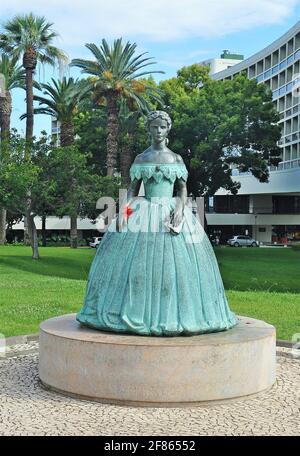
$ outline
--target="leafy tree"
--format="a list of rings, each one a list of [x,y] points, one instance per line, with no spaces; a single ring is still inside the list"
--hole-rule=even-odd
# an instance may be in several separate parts
[[[273,106],[271,91],[264,85],[248,79],[243,75],[239,75],[232,80],[218,81],[213,80],[208,77],[207,70],[200,65],[193,65],[179,71],[177,77],[160,83],[160,88],[164,91],[167,108],[174,122],[170,137],[173,151],[181,154],[190,170],[189,190],[197,195],[212,195],[221,187],[236,194],[240,185],[232,180],[232,164],[241,172],[249,171],[262,182],[267,182],[269,174],[268,164],[278,164],[280,152],[277,142],[280,137],[280,127],[276,124],[278,120],[278,114]]]
[[[106,175],[106,148],[105,144],[106,138],[106,127],[107,121],[105,109],[102,105],[95,108],[89,106],[86,110],[79,112],[74,118],[74,126],[76,138],[76,145],[81,152],[86,154],[88,166],[94,166],[94,172],[102,175]]]
[[[144,96],[146,93],[154,99],[159,99],[159,94],[158,90],[144,81],[137,78],[153,73],[163,73],[160,71],[148,71],[144,69],[154,63],[151,58],[145,56],[146,53],[136,55],[136,43],[132,43],[128,42],[124,45],[121,38],[114,41],[111,47],[104,38],[100,47],[92,43],[85,45],[91,52],[95,60],[73,59],[71,65],[81,68],[82,72],[91,75],[93,82],[93,96],[96,103],[102,104],[105,98],[107,109],[107,135],[106,139],[107,149],[107,175],[112,176],[114,173],[117,165],[118,145],[118,123],[119,103],[122,98],[127,100],[128,105],[132,104],[142,110],[148,109],[146,100]]]
[[[37,235],[34,218],[38,211],[42,202],[41,181],[40,175],[42,170],[38,164],[38,157],[37,152],[45,148],[45,144],[44,140],[33,142],[29,158],[26,149],[26,141],[15,132],[12,132],[8,146],[2,149],[0,159],[0,206],[8,207],[13,214],[20,218],[26,213],[28,214],[28,222],[30,229],[30,237],[33,259],[39,259]],[[30,210],[28,210],[28,194],[30,191]]]
[[[61,217],[65,215],[74,213],[82,217],[88,217],[94,220],[97,216],[96,203],[100,196],[116,196],[119,188],[119,182],[117,178],[101,176],[95,173],[93,167],[87,165],[88,159],[87,155],[79,151],[75,144],[63,147],[56,147],[44,133],[39,140],[33,140],[29,160],[25,150],[27,142],[14,131],[9,146],[1,156],[0,167],[0,204],[9,207],[15,218],[21,219],[27,208],[28,200],[27,196],[30,191],[31,210],[29,215],[31,231],[30,235],[33,259],[39,259],[39,253],[37,233],[34,220],[36,216],[48,213]]]
[[[61,217],[67,214],[85,217],[95,220],[97,216],[96,205],[97,200],[102,196],[116,196],[119,188],[119,182],[117,178],[113,177],[99,175],[95,173],[93,167],[89,166],[87,154],[81,152],[75,144],[70,146],[54,148],[49,155],[47,162],[48,185],[47,192],[47,198],[48,204],[54,208],[54,213]]]
[[[60,142],[62,147],[72,145],[75,139],[74,126],[74,118],[78,111],[80,106],[80,103],[88,96],[89,86],[86,81],[81,81],[70,78],[63,77],[62,80],[57,81],[52,78],[52,84],[39,84],[40,90],[43,90],[43,96],[35,95],[34,100],[39,102],[40,107],[34,109],[34,114],[44,114],[56,117],[61,124],[60,131]],[[77,214],[73,212],[70,214],[71,220],[71,248],[77,248],[78,233],[77,232]],[[20,117],[25,118],[26,114]]]

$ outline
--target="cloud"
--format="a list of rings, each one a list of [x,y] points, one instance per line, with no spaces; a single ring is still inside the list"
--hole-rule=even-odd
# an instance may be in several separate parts
[[[38,0],[29,0],[28,5],[22,0],[0,0],[1,16],[5,18],[16,13],[32,11],[36,14],[45,15],[48,20],[54,22],[56,30],[60,33],[61,37],[60,45],[70,50],[85,42],[99,42],[102,37],[111,38],[121,36],[132,39],[140,39],[152,42],[164,42],[192,38],[213,38],[248,29],[258,26],[269,25],[281,23],[292,14],[295,7],[300,2],[296,0],[161,0],[51,0],[45,3]]]

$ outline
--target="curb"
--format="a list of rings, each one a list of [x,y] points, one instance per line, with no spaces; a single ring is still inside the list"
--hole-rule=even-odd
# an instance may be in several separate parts
[[[294,348],[294,349],[298,347],[295,347],[295,342],[292,342],[284,340],[277,339],[276,342],[276,346],[288,348]],[[298,349],[300,349],[299,347]]]
[[[24,344],[29,344],[27,343],[38,341],[39,337],[39,333],[36,333],[32,334],[26,335],[7,337],[5,340],[7,346],[19,345]]]

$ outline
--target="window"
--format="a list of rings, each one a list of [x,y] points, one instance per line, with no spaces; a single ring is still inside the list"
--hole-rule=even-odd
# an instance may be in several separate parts
[[[230,195],[226,196],[214,196],[214,211],[217,213],[245,213],[243,214],[249,213],[249,195]]]
[[[300,214],[300,197],[298,196],[279,196],[275,195],[277,196],[273,196],[273,213],[276,214]]]
[[[258,74],[262,73],[264,69],[263,66],[264,68],[264,63],[262,59],[261,61],[257,62],[257,74]]]
[[[279,50],[278,50],[274,52],[273,51],[272,58],[272,65],[276,65],[278,63],[279,59]]]
[[[293,83],[291,82],[287,84],[286,88],[286,92],[290,92],[291,91],[293,87]]]

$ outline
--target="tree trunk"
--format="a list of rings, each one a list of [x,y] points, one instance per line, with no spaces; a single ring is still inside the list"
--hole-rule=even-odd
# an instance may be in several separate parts
[[[0,245],[4,245],[6,242],[6,209],[2,208],[0,208]]]
[[[74,127],[73,122],[74,121],[71,120],[67,121],[61,121],[61,125],[60,142],[61,146],[64,147],[72,145],[74,142]]]
[[[9,91],[6,91],[6,93],[4,97],[0,97],[0,111],[1,133],[1,142],[2,144],[9,141],[10,135],[10,121],[12,109],[12,102],[11,95]]]
[[[73,119],[67,120],[61,120],[61,128],[60,141],[62,147],[66,147],[71,146],[74,142],[74,128]],[[77,221],[77,213],[70,216],[70,248],[78,248],[78,242]]]
[[[23,241],[25,246],[30,246],[31,244],[31,234],[29,230],[28,213],[28,211],[26,211],[26,213],[24,217],[24,239]],[[28,201],[27,202],[28,204]]]
[[[34,116],[33,103],[33,69],[27,68],[26,69],[26,111],[27,115],[26,120],[26,130],[27,152],[27,156],[29,155],[30,147],[33,135]]]
[[[0,116],[1,138],[1,155],[7,150],[10,134],[10,122],[12,107],[12,103],[11,96],[10,92],[6,90],[5,96],[0,97]],[[6,244],[6,217],[7,213],[5,208],[0,207],[0,245]]]
[[[26,122],[26,134],[27,148],[29,148],[33,135],[34,116],[33,99],[33,76],[37,63],[37,54],[34,48],[29,48],[24,52],[23,59],[23,66],[25,70],[26,80],[26,115],[27,113]]]
[[[37,232],[34,219],[34,215],[30,214],[28,217],[28,230],[30,234],[31,243],[32,253],[32,259],[37,260],[39,259],[39,252],[38,243]]]
[[[129,186],[130,182],[130,177],[129,172],[132,160],[132,149],[133,135],[132,133],[128,133],[127,138],[128,140],[124,146],[123,145],[122,151],[120,157],[120,165],[122,181],[122,185],[126,188]]]
[[[32,49],[28,49],[23,56],[23,67],[25,68],[26,86],[26,115],[27,113],[26,122],[26,139],[25,158],[28,160],[30,157],[30,152],[31,144],[33,136],[34,114],[33,101],[33,76],[34,70],[36,66],[36,52]],[[28,214],[26,214],[26,219],[24,222],[24,244],[28,245],[29,242],[33,248],[34,239],[32,238],[33,230],[34,229],[30,229],[31,223],[28,218]],[[28,194],[27,206],[31,206],[30,194]],[[33,257],[34,259],[35,253]]]
[[[46,217],[44,214],[42,217],[42,246],[45,247],[46,247],[47,243],[46,236]]]
[[[116,168],[117,162],[118,144],[117,140],[118,130],[118,115],[117,98],[117,94],[111,92],[107,97],[107,109],[108,113],[107,128],[107,176],[113,176]]]
[[[71,228],[70,231],[70,236],[71,240],[70,245],[71,248],[77,248],[78,246],[78,241],[77,222],[77,214],[75,214],[70,217]]]

